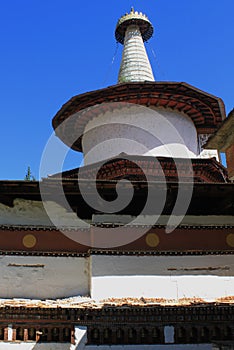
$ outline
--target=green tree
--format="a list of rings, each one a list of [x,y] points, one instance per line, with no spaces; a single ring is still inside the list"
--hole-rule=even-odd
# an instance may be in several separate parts
[[[35,181],[36,180],[34,176],[33,176],[29,165],[27,171],[27,172],[24,178],[25,181]]]

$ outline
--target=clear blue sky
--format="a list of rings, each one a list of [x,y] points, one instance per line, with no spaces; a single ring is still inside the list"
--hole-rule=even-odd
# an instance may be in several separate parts
[[[156,80],[177,81],[184,81],[223,99],[228,113],[234,106],[234,29],[233,24],[234,0],[126,0],[90,1],[68,0],[9,0],[1,2],[1,18],[0,22],[1,42],[0,68],[1,90],[0,98],[1,130],[1,179],[23,179],[29,164],[34,175],[37,179],[41,155],[46,142],[52,132],[51,119],[67,100],[80,93],[116,84],[122,49],[120,44],[114,64],[110,65],[116,48],[114,34],[115,26],[119,17],[130,10],[132,4],[136,10],[146,13],[155,27],[155,34],[146,46],[153,69]],[[69,168],[76,167],[79,163],[80,156],[71,151],[65,166]]]

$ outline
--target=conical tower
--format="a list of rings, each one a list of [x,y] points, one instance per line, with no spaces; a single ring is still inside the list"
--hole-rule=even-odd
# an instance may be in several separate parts
[[[131,82],[154,81],[154,77],[153,75],[151,66],[145,49],[144,42],[151,38],[153,31],[153,27],[148,18],[144,14],[136,12],[132,8],[130,13],[123,16],[118,20],[116,28],[115,35],[117,41],[124,45],[121,64],[118,77],[118,83]]]
[[[150,39],[153,33],[153,27],[146,15],[137,12],[132,8],[130,13],[124,15],[118,20],[115,32],[115,37],[118,42],[124,45],[123,54],[119,75],[119,84],[73,97],[58,112],[53,119],[53,126],[57,136],[70,147],[75,150],[83,152],[85,165],[93,164],[122,154],[153,157],[202,158],[202,142],[208,135],[213,133],[225,117],[223,102],[219,99],[201,91],[185,83],[165,82],[155,82],[149,60],[145,49],[144,42]],[[146,107],[143,112],[141,107]]]

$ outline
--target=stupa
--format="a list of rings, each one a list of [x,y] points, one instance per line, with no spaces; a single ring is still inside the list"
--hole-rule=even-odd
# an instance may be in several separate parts
[[[57,136],[72,149],[84,153],[84,166],[66,171],[60,171],[39,181],[0,181],[0,258],[0,349],[7,349],[79,349],[177,349],[232,349],[234,340],[233,302],[234,298],[234,232],[233,209],[234,185],[226,169],[220,162],[219,154],[213,143],[209,149],[209,141],[225,123],[225,108],[222,100],[183,82],[155,82],[154,77],[144,44],[153,35],[153,27],[146,15],[133,9],[118,20],[115,32],[115,39],[124,46],[117,84],[112,86],[73,97],[55,115],[52,122]],[[46,149],[42,163],[52,161],[50,149]]]

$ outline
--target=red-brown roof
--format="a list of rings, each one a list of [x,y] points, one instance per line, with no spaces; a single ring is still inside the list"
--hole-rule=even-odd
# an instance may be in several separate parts
[[[72,146],[73,150],[82,151],[82,147],[81,140],[86,124],[99,113],[116,108],[116,102],[120,102],[131,103],[151,107],[151,106],[169,108],[186,114],[192,119],[197,129],[198,133],[212,133],[218,128],[225,116],[225,109],[223,101],[219,98],[204,92],[186,83],[164,82],[134,82],[121,84],[75,96],[66,103],[62,107],[54,117],[52,123],[57,136],[66,144],[70,145],[70,138],[77,140]],[[69,117],[74,114],[82,111],[76,118],[68,121]],[[58,130],[57,128],[63,123],[63,125]],[[77,139],[80,134],[81,136]]]
[[[229,182],[226,168],[214,158],[197,158],[191,159],[177,158],[176,161],[172,158],[168,157],[159,157],[121,154],[114,158],[105,160],[105,163],[101,162],[96,163],[85,166],[79,169],[78,168],[67,171],[60,174],[55,174],[49,177],[52,178],[62,177],[64,179],[77,179],[79,173],[79,178],[96,180],[96,176],[98,180],[117,180],[121,178],[127,178],[136,181],[146,181],[146,175],[148,181],[163,181],[164,177],[168,181],[174,182],[178,181],[178,176],[180,176],[180,180],[187,182],[191,181],[196,182],[213,182],[224,183]]]

